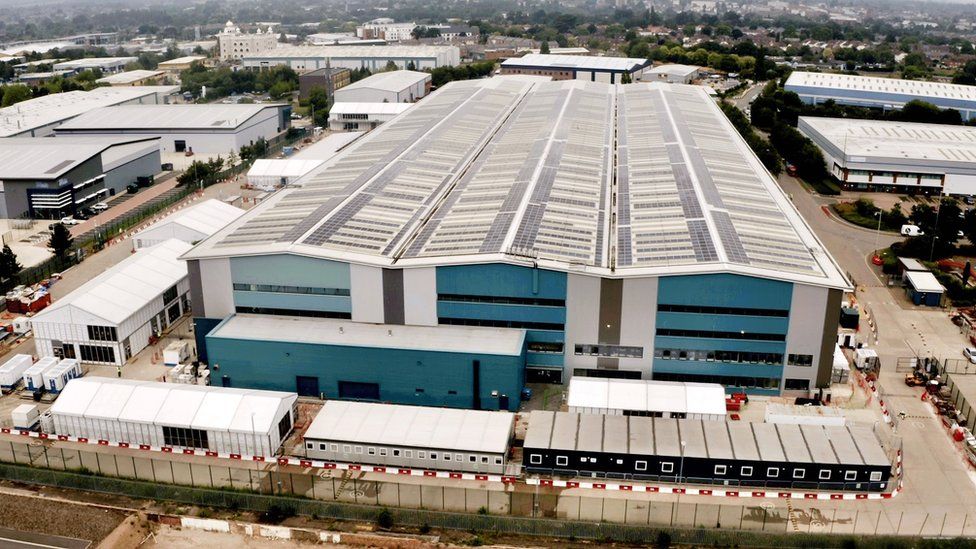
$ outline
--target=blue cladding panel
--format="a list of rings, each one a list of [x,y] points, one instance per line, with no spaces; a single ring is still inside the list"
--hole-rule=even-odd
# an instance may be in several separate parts
[[[271,308],[278,309],[338,312],[351,313],[351,298],[347,296],[332,296],[246,291],[233,291],[235,305],[243,307]]]
[[[669,304],[760,308],[789,310],[792,297],[792,283],[728,274],[711,275],[669,276],[659,278],[658,302]]]
[[[782,317],[757,317],[734,315],[712,315],[666,312],[657,312],[657,328],[672,328],[677,329],[734,332],[744,331],[752,333],[780,334],[786,335],[788,327],[788,318]]]
[[[774,365],[740,364],[732,364],[711,362],[667,360],[655,362],[654,372],[665,373],[694,373],[712,375],[739,376],[753,377],[780,378],[782,367]]]
[[[484,265],[437,267],[437,293],[452,294],[512,297],[558,299],[565,299],[567,290],[566,273],[502,264],[488,264]]]
[[[473,360],[480,361],[480,388],[482,409],[498,409],[498,399],[490,397],[493,390],[509,396],[509,410],[517,410],[524,381],[525,356],[503,356],[337,346],[300,343],[253,341],[208,337],[207,343],[212,365],[218,365],[213,383],[219,386],[224,376],[228,376],[232,387],[296,392],[296,376],[318,377],[320,390],[328,398],[338,398],[338,381],[347,381],[379,384],[380,401],[405,404],[470,408],[473,402]]]
[[[193,317],[195,343],[196,343],[198,359],[204,363],[208,363],[208,355],[206,347],[206,335],[223,320],[215,318]]]
[[[260,284],[350,289],[350,269],[347,263],[283,254],[270,256],[244,257],[235,257],[231,259],[231,268],[233,283]]]
[[[672,349],[703,350],[708,351],[717,350],[770,353],[785,353],[785,342],[752,341],[725,339],[714,339],[694,337],[655,336],[655,349]],[[656,360],[655,364],[661,363]]]
[[[487,304],[481,303],[453,302],[438,301],[437,307],[438,317],[503,320],[533,322],[557,323],[561,324],[565,323],[565,308],[561,307]]]

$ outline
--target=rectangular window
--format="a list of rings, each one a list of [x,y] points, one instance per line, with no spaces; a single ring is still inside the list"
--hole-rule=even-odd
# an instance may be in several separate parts
[[[482,456],[481,459],[481,463],[484,464],[488,464],[489,460],[487,456]]]
[[[882,472],[880,471],[874,471],[870,473],[870,477],[869,478],[871,482],[880,482],[882,479]]]
[[[539,454],[530,454],[530,464],[537,464],[535,465],[541,464],[542,460],[542,456]]]
[[[674,463],[672,462],[663,462],[661,465],[661,471],[664,473],[670,473],[674,472]]]
[[[472,463],[476,463],[477,459],[478,458],[474,455],[470,455],[469,458],[469,462]]]
[[[418,458],[421,459],[426,459],[426,452],[424,451],[418,451]]]
[[[88,338],[89,340],[98,341],[118,341],[117,330],[115,327],[107,326],[90,326],[87,326]]]
[[[405,450],[404,453],[404,457],[409,459],[413,457],[413,451],[411,450]]]
[[[338,452],[338,444],[330,444],[330,450],[333,452]]]
[[[362,454],[363,452],[363,447],[358,445],[354,447],[354,453],[357,454]]]
[[[367,454],[372,456],[376,454],[376,452],[375,448],[371,447],[368,447],[367,450]]]
[[[80,357],[83,362],[98,363],[104,363],[115,364],[115,348],[109,347],[79,344]]]
[[[164,444],[168,446],[174,446],[205,449],[209,449],[207,434],[205,430],[194,429],[190,428],[182,428],[163,426]]]
[[[445,453],[443,457],[444,461],[451,461],[451,454],[449,453]]]
[[[810,386],[810,381],[807,379],[798,379],[786,378],[784,386],[786,390],[791,390],[808,391]]]
[[[721,331],[665,328],[658,328],[655,333],[660,336],[717,339],[745,340],[764,341],[785,341],[786,337],[785,334],[780,334],[740,331]]]
[[[823,469],[819,471],[819,479],[822,480],[829,480],[831,477],[831,471],[827,469]]]
[[[502,465],[502,458],[500,457],[495,457],[494,460],[494,464],[497,465]]]
[[[349,445],[343,445],[343,453],[348,454],[352,452],[352,447]]]
[[[556,459],[556,465],[559,466],[567,466],[568,464],[568,457],[564,456],[557,456]]]
[[[793,471],[793,478],[796,479],[800,479],[804,478],[805,474],[805,469],[801,468],[795,468]]]
[[[853,481],[857,479],[857,471],[855,470],[849,470],[845,471],[845,480],[848,481]]]
[[[640,471],[646,471],[647,469],[647,462],[645,461],[636,461],[635,464],[635,470]]]
[[[382,456],[387,456],[387,449],[385,448],[380,448],[379,451],[379,455]]]
[[[727,471],[727,466],[725,465],[716,465],[715,467],[714,474],[718,476],[725,475],[726,475]]]
[[[612,345],[587,344],[578,344],[574,346],[574,351],[577,356],[617,357],[624,358],[643,358],[644,347]]]
[[[319,450],[322,451],[326,451],[327,448],[325,447],[328,446],[324,443],[320,443],[319,446]],[[310,447],[311,449],[311,446]]]
[[[462,462],[463,458],[462,454],[455,454],[455,460],[460,462],[461,460]]]
[[[658,312],[672,312],[717,315],[767,316],[772,317],[780,317],[785,318],[789,316],[789,310],[775,309],[743,308],[708,306],[659,304],[657,308]]]
[[[168,289],[163,293],[163,301],[164,305],[168,304],[175,300],[178,296],[178,289],[176,284]]]
[[[789,354],[787,364],[793,366],[798,366],[807,367],[812,366],[813,362],[813,355],[805,354]]]
[[[767,477],[772,478],[778,478],[779,474],[779,470],[775,467],[771,467],[767,469]]]
[[[436,460],[437,458],[437,453],[435,452],[431,452],[430,455],[430,459],[432,460]]]
[[[401,451],[398,449],[393,449],[392,452],[392,456],[394,457],[398,457],[401,455]]]
[[[306,448],[309,449],[314,449],[314,444],[311,442],[307,442],[306,444]]]
[[[751,466],[742,466],[740,470],[740,472],[741,476],[746,477],[752,476],[753,472],[753,467]]]

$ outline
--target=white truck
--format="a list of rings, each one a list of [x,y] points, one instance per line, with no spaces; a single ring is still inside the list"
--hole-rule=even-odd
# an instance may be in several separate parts
[[[907,225],[902,225],[900,232],[901,236],[907,236],[911,237],[922,236],[925,234],[917,225],[905,224]]]

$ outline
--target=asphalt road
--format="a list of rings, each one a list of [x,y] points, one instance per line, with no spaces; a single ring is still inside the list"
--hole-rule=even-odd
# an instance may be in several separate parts
[[[0,528],[0,549],[26,549],[30,548],[35,549],[49,548],[66,549],[85,549],[92,545],[90,541],[30,532],[25,532],[4,528]]]

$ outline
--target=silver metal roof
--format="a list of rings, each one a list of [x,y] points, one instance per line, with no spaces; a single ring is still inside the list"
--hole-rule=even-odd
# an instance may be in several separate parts
[[[134,129],[148,130],[161,129],[194,129],[221,130],[236,129],[265,109],[278,109],[284,105],[277,104],[155,104],[151,105],[123,105],[94,109],[70,120],[58,127],[58,131]]]
[[[568,68],[583,70],[599,70],[634,71],[649,64],[649,60],[637,58],[611,57],[580,55],[534,54],[528,54],[521,57],[508,59],[501,63],[503,67]]]
[[[708,95],[698,87],[657,83],[614,85],[592,82],[491,78],[449,84],[352,145],[290,188],[278,193],[190,253],[187,258],[287,252],[385,266],[414,266],[497,261],[613,276],[640,276],[724,271],[843,288],[850,284],[778,186]]]
[[[735,456],[732,449],[732,444],[729,431],[729,423],[722,421],[703,421],[701,424],[703,429],[709,457],[716,459],[731,459]]]
[[[45,180],[56,180],[79,165],[115,146],[141,142],[158,145],[158,137],[94,136],[79,136],[75,137],[43,138],[23,137],[0,138],[0,180],[24,179]]]
[[[938,82],[831,73],[816,73],[800,71],[793,71],[786,81],[787,89],[796,86],[823,89],[826,96],[831,96],[831,90],[843,89],[860,91],[869,94],[893,94],[915,96],[919,98],[952,99],[970,101],[976,101],[976,88],[971,86]]]
[[[430,73],[407,70],[397,70],[378,73],[352,83],[341,88],[342,92],[359,89],[375,89],[395,92],[399,92],[409,88],[416,84],[430,80],[432,77]]]
[[[834,464],[838,463],[838,459],[824,430],[823,426],[815,425],[800,425],[800,430],[806,443],[806,447],[809,451],[812,461],[819,464]]]
[[[684,443],[685,447],[683,451],[685,456],[689,457],[702,458],[708,457],[708,452],[701,420],[679,419],[677,422],[679,427],[680,437],[680,442]]]
[[[327,401],[304,435],[306,439],[337,441],[391,446],[444,449],[477,452],[505,453],[514,427],[514,414],[500,411],[483,411],[342,401]]]
[[[751,424],[739,421],[728,422],[727,426],[731,442],[733,453],[736,459],[743,460],[757,461],[761,458],[757,446],[757,441],[752,429]]]

